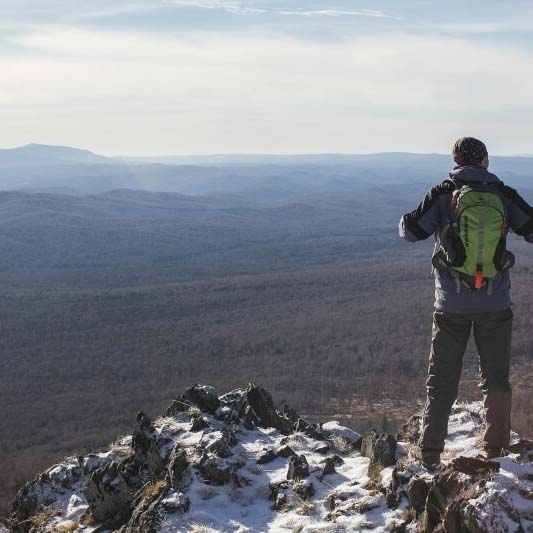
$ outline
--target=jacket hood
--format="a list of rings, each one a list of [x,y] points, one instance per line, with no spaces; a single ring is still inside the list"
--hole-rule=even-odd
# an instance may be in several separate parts
[[[468,165],[454,168],[449,174],[450,178],[468,182],[472,182],[476,181],[483,182],[499,182],[501,181],[496,175],[491,173],[481,165]]]

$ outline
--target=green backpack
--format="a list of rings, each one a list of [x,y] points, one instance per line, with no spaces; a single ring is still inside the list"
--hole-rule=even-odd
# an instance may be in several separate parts
[[[456,280],[459,291],[461,281],[470,288],[479,289],[487,283],[492,293],[491,280],[504,270],[512,266],[514,257],[506,249],[506,238],[508,231],[508,218],[507,209],[498,188],[499,184],[474,182],[465,183],[454,180],[455,189],[452,194],[451,203],[444,218],[447,222],[440,239],[442,253],[436,258],[440,265],[444,262],[451,271]],[[473,284],[465,282],[473,277]]]

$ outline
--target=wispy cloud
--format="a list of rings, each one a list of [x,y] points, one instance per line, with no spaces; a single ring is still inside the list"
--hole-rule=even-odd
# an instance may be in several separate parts
[[[222,0],[167,0],[166,5],[172,5],[194,7],[208,9],[221,9],[233,14],[258,14],[267,13],[266,9],[257,8],[244,5],[242,2]]]
[[[365,9],[357,10],[323,9],[303,10],[279,9],[256,7],[252,7],[244,2],[223,0],[168,0],[167,4],[193,7],[209,9],[221,9],[230,13],[237,14],[270,14],[288,16],[315,17],[337,17],[350,16],[373,17],[386,17],[385,13],[379,10]]]
[[[500,151],[531,151],[529,125],[532,114],[533,68],[528,54],[516,47],[445,37],[420,37],[397,34],[363,35],[350,40],[318,42],[256,32],[224,33],[188,32],[175,35],[112,30],[106,31],[50,26],[15,39],[27,52],[22,58],[0,53],[0,71],[10,73],[0,80],[0,144],[24,144],[30,131],[32,138],[50,143],[83,145],[105,153],[129,153],[267,151],[275,152],[408,150],[445,151],[451,139],[469,131],[492,142],[513,139],[513,146],[500,145]],[[509,96],[509,79],[520,79]]]
[[[387,15],[381,11],[377,10],[367,10],[353,11],[330,9],[325,9],[323,10],[295,11],[283,10],[276,11],[279,15],[313,17],[331,17],[354,16],[374,17],[381,18],[387,17]]]

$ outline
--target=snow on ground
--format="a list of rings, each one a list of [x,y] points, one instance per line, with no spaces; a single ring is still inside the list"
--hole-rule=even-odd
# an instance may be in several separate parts
[[[320,442],[299,432],[285,437],[273,428],[248,430],[240,426],[235,430],[239,442],[231,447],[231,457],[227,460],[240,465],[237,471],[239,482],[222,485],[207,484],[197,472],[190,476],[190,483],[181,491],[170,488],[165,495],[161,510],[163,518],[162,533],[193,531],[199,532],[272,532],[295,531],[303,533],[324,532],[389,531],[404,518],[409,502],[406,498],[400,499],[397,509],[390,509],[380,488],[390,486],[394,467],[385,468],[372,480],[368,475],[369,460],[352,447],[336,448],[333,438],[326,454]],[[493,531],[515,531],[517,525],[498,509],[508,501],[518,512],[526,531],[533,531],[533,464],[521,461],[517,453],[497,459],[502,469],[487,481],[486,488],[477,498],[475,493],[468,504],[485,513]],[[80,464],[73,460],[53,467],[46,472],[55,483],[46,485],[35,485],[35,491],[48,490],[47,494],[36,494],[39,498],[60,509],[61,513],[54,517],[46,531],[70,525],[69,531],[88,533],[96,530],[95,526],[75,525],[89,506],[84,494],[85,477],[79,478],[67,491],[65,481]],[[482,403],[456,404],[450,418],[449,433],[443,458],[445,464],[460,456],[472,457],[480,454],[479,435],[483,421]],[[203,415],[212,427],[207,431],[191,431],[190,415],[181,413],[174,418],[162,418],[155,422],[156,433],[184,447],[208,446],[220,436],[220,423],[209,415]],[[298,455],[306,455],[310,474],[301,481],[291,482],[295,490],[287,490],[287,499],[279,509],[274,509],[271,486],[282,486],[287,479],[289,458],[280,456],[261,465],[257,460],[268,450],[277,451],[288,445]],[[82,464],[103,464],[127,453],[132,437],[125,437],[108,452],[85,457]],[[406,442],[398,442],[397,458],[408,464],[412,474],[430,479],[434,476],[409,457],[414,445]],[[332,436],[340,436],[350,441],[360,437],[357,433],[334,422],[321,425]],[[322,475],[325,457],[340,456],[334,473]],[[162,510],[175,508],[185,497],[185,493],[190,502],[189,511],[181,513]],[[311,493],[308,498],[298,497],[296,487],[303,493]],[[415,531],[416,522],[407,526],[406,531]]]

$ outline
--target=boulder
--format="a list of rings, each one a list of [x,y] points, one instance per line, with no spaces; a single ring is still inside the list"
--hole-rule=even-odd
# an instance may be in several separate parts
[[[505,492],[499,492],[489,491],[483,489],[475,495],[476,497],[464,502],[460,509],[463,527],[463,531],[468,531],[469,533],[504,532],[510,531],[521,532],[525,531],[521,521],[520,515],[515,508],[512,501]]]
[[[296,483],[293,489],[295,494],[301,499],[306,500],[312,497],[315,493],[315,489],[313,483],[307,480],[303,480],[303,481]]]
[[[268,449],[259,456],[257,460],[257,464],[265,464],[274,460],[279,456],[276,453],[273,449]]]
[[[407,486],[407,496],[411,505],[417,513],[421,513],[424,508],[426,503],[426,499],[429,491],[429,486],[426,480],[418,476],[413,476],[410,480]]]
[[[160,511],[161,503],[165,496],[168,486],[162,484],[159,489],[149,496],[142,498],[133,511],[127,525],[120,530],[120,533],[157,533],[160,529],[163,523],[163,518]]]
[[[235,472],[236,468],[235,464],[231,463],[212,454],[206,453],[199,462],[198,467],[205,483],[217,485],[224,485],[231,482]]]
[[[237,389],[226,394],[220,397],[222,415],[226,420],[235,421],[235,418],[243,419],[244,427],[248,429],[252,429],[256,427],[261,427],[265,428],[272,427],[279,430],[283,434],[287,435],[293,432],[297,417],[294,411],[290,409],[286,409],[284,413],[280,413],[275,407],[270,393],[265,389],[254,384],[250,384],[244,389]]]
[[[132,448],[135,454],[136,460],[141,463],[145,463],[152,479],[157,479],[164,474],[169,452],[171,448],[167,439],[160,437],[155,430],[152,422],[148,416],[140,411],[137,416],[137,424],[132,437]]]
[[[361,435],[351,429],[341,425],[336,421],[329,421],[331,422],[323,423],[321,426],[322,433],[326,435],[327,438],[339,437],[345,440],[351,444],[356,448],[361,448]]]
[[[269,483],[269,499],[273,501],[273,510],[281,510],[288,502],[288,498],[287,494],[290,488],[289,482],[284,480],[284,481]]]
[[[144,412],[138,412],[136,420],[136,426],[133,433],[132,440],[132,448],[138,460],[142,462],[147,460],[148,452],[151,445],[155,438],[155,430],[151,420]]]
[[[449,466],[439,472],[430,484],[421,523],[421,531],[424,533],[433,533],[442,524],[448,508],[449,501],[457,496],[460,492],[466,488],[465,481],[461,477],[462,475]]]
[[[292,480],[299,481],[309,476],[309,466],[306,457],[303,455],[294,455],[289,458],[289,462],[288,466],[287,477],[288,480]]]
[[[375,442],[377,441],[379,434],[373,429],[372,429],[362,435],[360,452],[362,456],[366,457],[371,459],[373,455]]]
[[[324,465],[320,474],[319,475],[319,479],[323,479],[326,475],[330,475],[336,473],[335,465],[335,461],[333,457],[328,457],[330,458],[326,458],[324,461],[320,461],[325,464]]]
[[[481,476],[497,472],[500,470],[500,465],[497,461],[492,461],[482,457],[469,457],[461,456],[452,460],[451,465],[454,470],[472,476]]]
[[[218,431],[216,432],[208,433],[205,437],[205,441],[202,442],[202,447],[205,452],[212,453],[218,457],[225,458],[230,457],[232,454],[231,447],[225,435],[222,432]]]
[[[214,414],[220,406],[220,401],[214,387],[196,384],[187,389],[184,393],[174,400],[166,412],[166,416],[173,416],[181,412],[187,411],[193,407],[195,407],[207,413]]]
[[[111,462],[93,473],[90,477],[85,490],[85,494],[93,519],[98,523],[102,523],[111,528],[115,528],[126,522],[130,518],[135,493],[140,489],[141,485],[138,478],[133,477],[126,463]]]
[[[286,445],[281,447],[278,451],[276,455],[279,457],[288,458],[297,455],[296,452],[294,452],[290,446]]]
[[[169,459],[167,469],[171,486],[175,488],[179,488],[184,484],[185,476],[189,463],[185,450],[177,443],[172,450]]]
[[[370,466],[379,464],[385,467],[396,465],[396,440],[393,435],[388,433],[378,434],[375,430],[371,430],[363,435],[361,442],[361,454],[370,459]]]
[[[208,421],[203,416],[199,415],[196,415],[192,417],[192,421],[190,431],[194,432],[209,428],[210,426]]]

